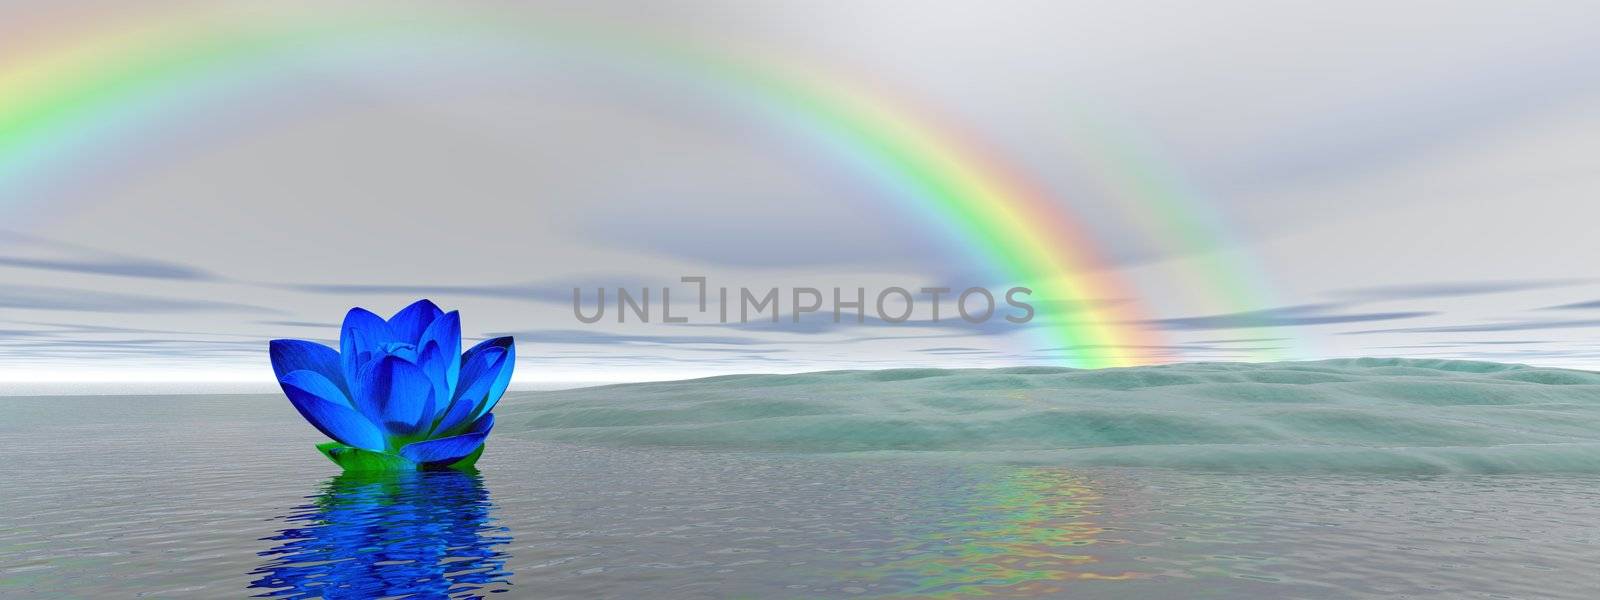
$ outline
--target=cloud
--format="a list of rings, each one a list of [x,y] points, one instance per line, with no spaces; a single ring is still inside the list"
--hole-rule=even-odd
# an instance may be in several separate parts
[[[655,278],[637,275],[620,274],[611,276],[590,276],[501,284],[478,284],[456,285],[412,284],[264,284],[271,287],[309,293],[353,296],[379,294],[398,295],[413,297],[440,297],[463,296],[518,300],[533,302],[569,304],[573,301],[573,289],[578,288],[584,292],[583,301],[590,307],[596,298],[594,291],[597,287],[607,289],[607,302],[613,302],[615,290],[619,287],[637,290],[643,287],[650,287],[658,291],[663,284],[682,285],[674,278],[667,283]]]
[[[1205,330],[1303,326],[1329,324],[1404,319],[1434,315],[1434,312],[1412,311],[1337,314],[1332,311],[1342,308],[1344,304],[1325,303],[1293,306],[1245,312],[1204,316],[1150,320],[1142,323],[1169,330]]]
[[[153,260],[97,250],[74,244],[70,244],[4,230],[0,230],[0,242],[9,242],[13,245],[48,249],[73,255],[68,257],[44,258],[15,255],[0,255],[0,266],[63,272],[143,278],[201,281],[217,280],[216,276],[208,272],[175,263]]]
[[[1589,327],[1600,327],[1600,320],[1566,320],[1520,321],[1478,324],[1406,328],[1363,330],[1346,332],[1342,334],[1353,335],[1397,333],[1465,333],[1523,331]]]
[[[1545,307],[1544,310],[1573,310],[1600,309],[1600,300],[1587,301],[1560,305]]]
[[[31,337],[67,340],[83,339],[87,336],[114,334],[140,334],[186,336],[198,336],[232,338],[246,338],[252,340],[264,339],[261,335],[222,331],[202,331],[138,328],[84,324],[25,321],[11,321],[15,323],[49,328],[27,330]],[[337,340],[332,340],[332,345],[337,345]]]
[[[16,323],[52,328],[48,330],[35,330],[41,333],[49,335],[55,335],[77,333],[170,333],[158,330],[139,328],[85,324],[25,321],[12,321]]]
[[[932,347],[912,350],[915,352],[945,356],[978,355],[998,355],[1003,353],[995,350],[969,347]]]
[[[0,329],[0,340],[13,339],[51,337],[49,333],[36,330],[10,329]]]
[[[290,327],[300,327],[324,329],[332,329],[336,330],[340,328],[342,324],[336,323],[332,323],[292,320],[260,320],[256,323],[267,325]]]
[[[99,261],[64,259],[41,259],[16,256],[0,255],[0,266],[4,266],[65,272],[163,279],[188,280],[215,280],[214,276],[205,272],[174,264],[131,260],[111,260]]]
[[[1456,297],[1564,287],[1594,283],[1594,279],[1551,279],[1545,280],[1465,282],[1444,282],[1356,288],[1330,292],[1329,296],[1355,300],[1370,301]]]
[[[1197,352],[1246,352],[1280,350],[1284,348],[1277,346],[1215,346],[1200,344],[1146,345],[1084,344],[1080,345],[1040,348],[1029,351],[1035,354],[1076,354],[1087,350],[1106,349],[1124,351],[1148,351],[1170,353]]]
[[[671,345],[682,344],[745,345],[762,345],[770,342],[752,337],[727,336],[665,335],[641,335],[621,334],[608,332],[565,329],[543,329],[492,333],[491,336],[515,336],[519,343],[554,344],[652,344]]]
[[[94,348],[159,349],[163,351],[176,350],[183,354],[198,350],[207,350],[224,349],[265,354],[267,347],[267,341],[198,340],[193,339],[139,338],[135,339],[101,340],[60,340],[51,342],[52,348]]]
[[[1417,344],[1387,345],[1381,346],[1372,346],[1372,348],[1391,349],[1413,349],[1422,348],[1435,349],[1443,347],[1501,346],[1524,345],[1531,345],[1547,343],[1547,341],[1537,340],[1512,340],[1502,341],[1480,340],[1478,341],[1462,341],[1432,342]]]
[[[704,347],[682,346],[677,346],[676,349],[693,352],[712,353],[757,354],[773,354],[790,352],[790,349],[780,348],[760,348],[738,347],[714,347],[708,348]]]
[[[567,364],[604,365],[610,367],[630,367],[645,364],[684,364],[703,365],[707,364],[736,365],[753,362],[789,364],[787,360],[758,354],[742,354],[737,356],[717,357],[700,356],[686,357],[663,354],[627,354],[607,353],[582,356],[560,353],[551,353],[547,356],[529,356],[525,358],[537,360],[543,359],[560,360]]]
[[[431,285],[409,284],[281,284],[273,287],[309,293],[340,295],[401,295],[413,297],[467,296],[550,302],[555,301],[571,301],[570,289],[561,294],[552,289],[539,287],[533,284],[480,285]]]
[[[776,346],[818,345],[823,346],[850,344],[873,341],[965,337],[971,335],[984,335],[980,332],[866,336],[809,340],[780,339],[765,339],[751,336],[703,335],[620,334],[611,332],[568,329],[538,329],[490,333],[491,336],[510,335],[534,343],[616,345],[632,344],[637,345],[677,345],[704,344],[745,347],[765,345]],[[730,327],[736,324],[685,324],[678,327]],[[744,332],[761,329],[743,328]]]
[[[281,313],[274,309],[238,303],[183,299],[43,286],[34,286],[11,284],[0,289],[0,307],[38,310],[115,313],[176,313],[199,312],[248,312]]]
[[[1037,321],[1026,324],[1015,324],[1005,320],[999,308],[988,320],[978,323],[971,323],[954,314],[941,313],[939,321],[928,319],[908,320],[898,323],[886,321],[875,316],[868,315],[860,322],[856,321],[853,312],[845,312],[837,323],[833,321],[831,312],[821,312],[803,315],[799,323],[795,322],[789,313],[782,314],[776,323],[769,319],[725,323],[688,323],[687,326],[729,328],[744,331],[761,331],[809,335],[823,334],[862,328],[887,329],[933,329],[954,330],[968,334],[1000,334],[1021,331],[1029,327],[1043,325]]]

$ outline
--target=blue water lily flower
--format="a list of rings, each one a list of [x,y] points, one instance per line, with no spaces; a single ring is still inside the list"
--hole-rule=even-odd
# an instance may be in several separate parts
[[[384,470],[471,466],[480,455],[495,418],[491,411],[507,388],[516,358],[511,336],[486,340],[463,353],[458,311],[446,313],[426,299],[411,304],[387,320],[360,307],[349,310],[341,328],[339,350],[303,340],[273,340],[270,344],[271,363],[286,396],[305,419],[335,442],[318,445],[320,451],[347,470]]]

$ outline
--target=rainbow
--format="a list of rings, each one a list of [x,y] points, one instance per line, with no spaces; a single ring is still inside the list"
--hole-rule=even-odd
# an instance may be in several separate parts
[[[1153,339],[1136,302],[1107,302],[1138,298],[1096,254],[1090,238],[1042,187],[1005,168],[1003,161],[906,104],[836,74],[816,72],[753,52],[729,52],[666,37],[650,31],[531,19],[485,18],[452,13],[409,16],[283,12],[244,15],[217,11],[198,14],[140,14],[100,23],[92,31],[49,35],[49,41],[24,51],[10,50],[0,69],[0,208],[27,194],[27,180],[50,167],[67,168],[90,147],[111,143],[133,123],[182,114],[183,109],[213,96],[218,87],[271,84],[286,71],[278,66],[385,47],[430,43],[455,51],[480,42],[546,57],[552,52],[636,64],[653,75],[682,78],[736,98],[757,103],[764,113],[804,132],[893,192],[887,196],[942,228],[967,252],[984,258],[999,283],[1028,285],[1036,302],[1075,307],[1068,315],[1040,313],[1046,344],[1071,351],[1070,365],[1089,368],[1124,366],[1146,362]]]
[[[1208,209],[1201,193],[1184,184],[1182,176],[1159,167],[1167,162],[1153,159],[1152,144],[1136,142],[1141,138],[1122,129],[1112,133],[1111,118],[1089,118],[1081,110],[1070,111],[1064,128],[1084,151],[1072,157],[1091,177],[1101,192],[1120,201],[1114,203],[1146,232],[1146,238],[1173,256],[1189,256],[1193,265],[1175,271],[1183,289],[1195,292],[1183,298],[1193,311],[1224,312],[1252,310],[1265,306],[1281,306],[1255,258],[1221,242],[1238,239],[1218,212]],[[1281,349],[1263,348],[1254,352],[1257,360],[1283,360],[1315,354],[1304,345],[1308,341],[1283,328],[1266,328],[1256,336],[1274,336],[1286,346]]]

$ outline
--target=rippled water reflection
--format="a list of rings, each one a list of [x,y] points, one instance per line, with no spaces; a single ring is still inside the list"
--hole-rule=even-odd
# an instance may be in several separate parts
[[[511,541],[507,528],[492,523],[490,497],[479,474],[450,471],[414,473],[344,473],[329,479],[321,493],[283,519],[291,526],[266,539],[279,544],[260,554],[270,560],[250,574],[260,576],[249,584],[262,597],[297,598],[365,598],[412,595],[426,597],[474,595],[508,587],[511,573],[505,569],[506,554],[500,549]]]
[[[959,598],[979,596],[1026,597],[1064,593],[1072,580],[1122,580],[1138,576],[1138,572],[1095,569],[1099,559],[1091,547],[1102,542],[1103,529],[1096,521],[1102,499],[1089,477],[1071,470],[1048,468],[1007,469],[1003,476],[974,486],[969,503],[944,512],[950,516],[923,526],[928,530],[913,542],[894,548],[894,555],[906,556],[862,573],[865,579],[882,583],[896,595],[935,598]]]

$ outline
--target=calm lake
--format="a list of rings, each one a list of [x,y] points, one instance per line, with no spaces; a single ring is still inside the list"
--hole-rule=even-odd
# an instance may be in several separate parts
[[[524,392],[508,395],[478,474],[345,475],[311,448],[320,438],[281,397],[270,395],[0,397],[0,598],[434,597],[607,598],[948,598],[993,597],[1132,598],[1594,598],[1600,585],[1600,476],[1582,473],[1410,473],[1309,470],[1227,471],[1157,467],[1053,464],[1048,460],[974,459],[965,452],[829,452],[639,443],[637,423],[621,443],[594,443],[541,435],[539,428],[508,425],[546,410],[573,392]]]

